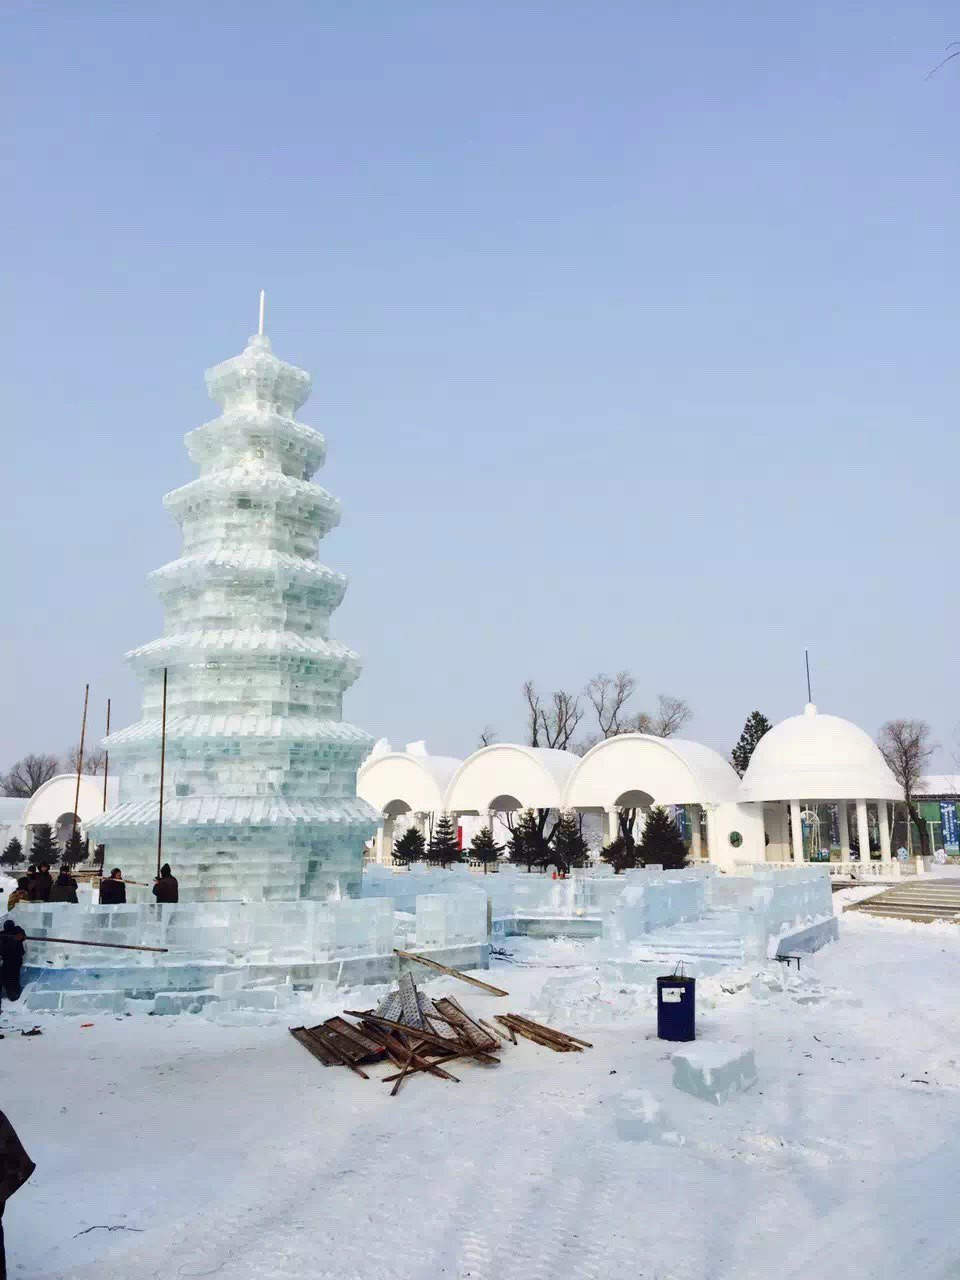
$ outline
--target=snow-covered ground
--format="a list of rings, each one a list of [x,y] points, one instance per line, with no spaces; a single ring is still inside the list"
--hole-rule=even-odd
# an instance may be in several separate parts
[[[199,1018],[30,1018],[5,1003],[0,1028],[1,1102],[39,1168],[3,1215],[12,1277],[30,1278],[282,1280],[554,1280],[624,1276],[666,1280],[792,1277],[935,1278],[960,1275],[960,1223],[953,1209],[960,1169],[960,1049],[957,1037],[960,937],[956,927],[870,919],[845,915],[839,943],[804,961],[801,971],[728,974],[698,982],[699,1035],[754,1048],[758,1083],[718,1107],[673,1089],[669,1045],[656,1039],[652,993],[582,967],[577,943],[511,940],[512,961],[496,964],[491,977],[512,992],[504,1001],[443,978],[426,987],[453,990],[471,1011],[529,1011],[594,1042],[582,1055],[557,1055],[526,1042],[504,1049],[501,1067],[461,1066],[459,1085],[416,1076],[392,1099],[386,1086],[320,1065],[290,1037],[283,1022],[220,1026]],[[369,989],[314,1006],[315,1020],[343,1007],[369,1007]],[[19,1028],[37,1023],[43,1036],[21,1038]]]

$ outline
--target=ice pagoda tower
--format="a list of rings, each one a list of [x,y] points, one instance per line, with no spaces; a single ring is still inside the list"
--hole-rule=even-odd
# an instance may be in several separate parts
[[[319,539],[339,523],[339,503],[310,479],[325,459],[324,436],[294,418],[312,388],[309,374],[276,358],[263,332],[251,338],[243,353],[207,371],[206,385],[222,414],[184,437],[200,476],[163,498],[183,533],[182,555],[149,575],[165,606],[164,636],[126,655],[144,685],[142,720],[106,739],[111,765],[121,776],[120,804],[89,825],[93,841],[105,843],[107,866],[120,866],[127,878],[151,883],[156,871],[163,668],[169,671],[162,851],[180,882],[181,900],[289,900],[350,893],[359,887],[364,841],[375,832],[376,814],[356,793],[356,770],[373,739],[342,719],[342,693],[360,674],[359,657],[329,637],[330,616],[344,597],[346,578],[317,561]]]

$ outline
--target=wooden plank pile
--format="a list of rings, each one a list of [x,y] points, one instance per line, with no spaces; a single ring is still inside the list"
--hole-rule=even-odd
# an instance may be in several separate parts
[[[494,1020],[506,1028],[514,1045],[518,1035],[559,1052],[582,1052],[583,1048],[593,1048],[592,1044],[575,1038],[561,1031],[547,1027],[532,1020],[515,1014],[494,1015]]]
[[[406,1079],[421,1072],[457,1083],[460,1079],[445,1068],[454,1061],[471,1061],[486,1066],[500,1065],[499,1054],[508,1040],[517,1045],[517,1035],[558,1052],[581,1051],[590,1044],[516,1014],[495,1015],[494,1020],[507,1032],[467,1012],[452,995],[432,1000],[417,988],[409,972],[400,977],[397,989],[386,996],[374,1010],[349,1010],[314,1027],[291,1028],[291,1035],[325,1066],[341,1065],[366,1079],[371,1078],[362,1068],[385,1061],[395,1068],[381,1080],[393,1084],[390,1096],[395,1096]],[[509,994],[439,964],[445,972],[502,995]],[[412,955],[408,958],[430,964],[422,957]]]

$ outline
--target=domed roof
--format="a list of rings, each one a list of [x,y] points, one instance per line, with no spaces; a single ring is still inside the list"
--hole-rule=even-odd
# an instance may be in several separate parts
[[[876,745],[865,732],[851,722],[836,716],[820,714],[812,703],[808,703],[802,715],[791,717],[779,723],[759,740],[739,788],[739,800],[744,801],[787,800],[901,800],[903,794]]]

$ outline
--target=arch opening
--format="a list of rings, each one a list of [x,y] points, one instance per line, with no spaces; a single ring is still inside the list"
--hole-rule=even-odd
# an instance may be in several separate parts
[[[654,797],[645,791],[637,789],[630,789],[621,793],[613,803],[616,808],[627,809],[650,809],[655,803]]]
[[[72,834],[75,822],[79,829],[81,825],[79,818],[72,812],[60,814],[53,826],[53,837],[61,848],[65,846]]]

